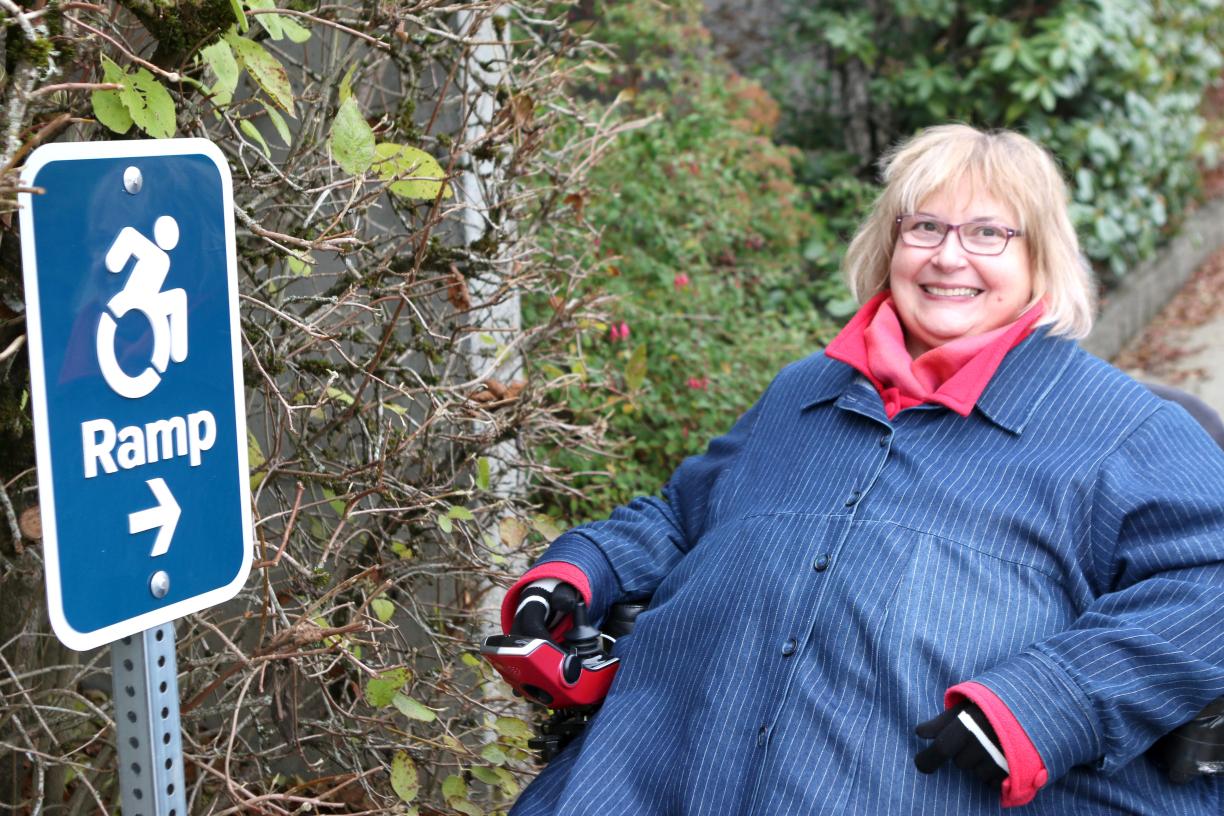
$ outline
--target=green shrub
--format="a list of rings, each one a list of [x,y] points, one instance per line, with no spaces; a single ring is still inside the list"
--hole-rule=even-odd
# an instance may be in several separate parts
[[[761,68],[765,84],[787,101],[782,133],[807,153],[805,180],[818,188],[848,171],[872,179],[875,159],[888,146],[924,126],[953,120],[1022,130],[1048,146],[1060,159],[1074,191],[1073,215],[1088,255],[1116,278],[1150,254],[1194,198],[1199,175],[1196,159],[1212,155],[1198,111],[1204,91],[1219,77],[1224,16],[1219,0],[1185,0],[1173,3],[1144,0],[1070,0],[1054,4],[1013,4],[990,0],[892,0],[879,14],[849,2],[810,3],[791,0],[777,49],[779,63]],[[865,106],[850,105],[856,88],[867,96]],[[796,94],[795,74],[808,78]]]
[[[633,0],[608,5],[591,37],[616,47],[622,62],[585,88],[597,108],[619,93],[626,121],[658,112],[658,121],[623,135],[593,171],[580,214],[598,235],[599,270],[592,288],[574,295],[612,296],[608,320],[589,321],[582,342],[558,352],[543,370],[555,382],[563,370],[579,370],[582,380],[553,393],[559,404],[579,416],[603,415],[614,437],[624,441],[618,456],[585,460],[571,450],[553,450],[553,463],[568,469],[599,471],[586,482],[583,498],[566,499],[557,509],[571,521],[600,515],[636,494],[656,492],[684,456],[703,450],[710,438],[726,431],[785,363],[811,352],[829,326],[813,307],[813,292],[803,273],[804,240],[817,228],[791,170],[796,151],[777,147],[769,138],[779,115],[776,103],[755,83],[742,78],[712,56],[695,0],[666,4]],[[528,314],[538,321],[548,307],[540,302]]]

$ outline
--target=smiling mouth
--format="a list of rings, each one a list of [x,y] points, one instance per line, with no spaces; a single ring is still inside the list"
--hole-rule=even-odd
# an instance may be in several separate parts
[[[984,290],[968,287],[948,288],[925,285],[921,285],[921,289],[928,294],[939,297],[972,297],[979,294]]]

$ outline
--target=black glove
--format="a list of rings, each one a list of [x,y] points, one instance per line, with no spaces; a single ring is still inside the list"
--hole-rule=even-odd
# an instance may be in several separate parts
[[[519,596],[518,604],[509,634],[534,638],[552,639],[552,631],[574,608],[581,596],[577,589],[571,585],[554,578],[545,578],[534,582],[523,589]]]
[[[1009,769],[996,733],[979,706],[966,701],[915,727],[915,734],[924,739],[934,739],[933,744],[915,756],[915,765],[921,773],[932,774],[951,758],[957,766],[970,771],[990,785],[997,786],[1008,776]]]

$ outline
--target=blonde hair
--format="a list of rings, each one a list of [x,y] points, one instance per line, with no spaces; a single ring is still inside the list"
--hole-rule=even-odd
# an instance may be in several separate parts
[[[1002,130],[986,132],[960,123],[929,128],[894,148],[881,160],[884,188],[847,249],[842,268],[851,291],[861,304],[887,287],[896,237],[896,217],[915,211],[930,196],[968,183],[971,190],[986,192],[1014,210],[1020,222],[1011,226],[1022,232],[1033,272],[1032,304],[1044,299],[1044,313],[1037,325],[1049,325],[1051,334],[1081,339],[1091,331],[1095,309],[1095,291],[1091,271],[1080,252],[1078,240],[1067,210],[1068,191],[1053,157],[1044,148],[1017,132]]]

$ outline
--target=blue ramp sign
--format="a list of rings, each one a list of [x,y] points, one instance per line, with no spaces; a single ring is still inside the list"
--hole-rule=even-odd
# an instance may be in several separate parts
[[[230,172],[222,152],[206,139],[175,139],[48,145],[35,150],[24,167],[19,202],[35,433],[49,613],[55,633],[67,646],[79,650],[97,647],[224,601],[238,592],[251,569],[252,531]]]

